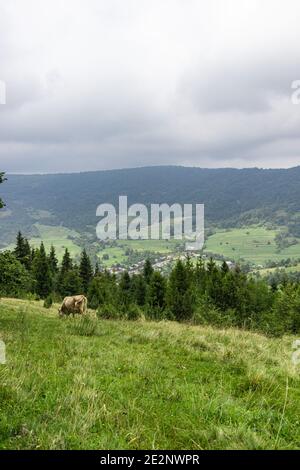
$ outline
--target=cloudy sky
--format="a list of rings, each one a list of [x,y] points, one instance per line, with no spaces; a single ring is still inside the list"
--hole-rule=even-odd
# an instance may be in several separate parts
[[[291,102],[291,83],[300,78],[300,0],[41,0],[0,0],[0,79],[6,83],[6,105],[0,105],[0,169],[9,172],[50,172],[91,170],[169,164],[208,167],[288,167],[300,164],[300,106]]]

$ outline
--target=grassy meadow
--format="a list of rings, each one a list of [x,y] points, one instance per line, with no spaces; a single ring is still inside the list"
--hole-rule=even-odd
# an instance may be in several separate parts
[[[107,267],[111,267],[112,265],[126,263],[128,257],[126,253],[130,250],[140,253],[148,252],[149,253],[158,253],[164,255],[171,253],[173,253],[178,245],[178,240],[116,240],[115,243],[116,246],[109,246],[103,250],[99,251],[98,255],[103,265]],[[104,255],[108,255],[108,259],[103,259]]]
[[[264,265],[268,260],[276,261],[280,261],[287,258],[296,259],[300,258],[300,243],[278,251],[275,241],[275,237],[278,231],[274,230],[268,230],[263,227],[245,227],[243,228],[218,231],[207,239],[206,244],[206,251],[222,255],[233,260],[237,261],[242,258],[246,261],[259,265]]]
[[[291,274],[296,273],[300,271],[300,264],[298,263],[297,265],[293,266],[279,268],[277,267],[273,268],[269,268],[261,269],[258,271],[260,274],[260,275],[265,276],[267,275],[276,273],[279,270],[285,270],[283,271],[287,274]]]
[[[134,322],[98,320],[92,310],[86,318],[58,318],[56,306],[46,311],[40,302],[0,299],[0,338],[5,341],[7,350],[7,364],[0,366],[0,449],[250,449],[300,449],[299,407],[300,403],[300,370],[293,366],[291,359],[293,337],[287,336],[282,339],[272,339],[261,335],[235,329],[222,330],[172,322]]]

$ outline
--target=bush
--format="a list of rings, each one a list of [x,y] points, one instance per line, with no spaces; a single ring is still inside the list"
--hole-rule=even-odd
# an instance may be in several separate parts
[[[105,319],[119,319],[123,316],[120,314],[120,310],[116,308],[113,304],[104,304],[100,306],[99,305],[97,312],[97,314],[98,318]]]
[[[232,308],[224,312],[219,309],[206,297],[201,297],[198,302],[197,308],[193,315],[192,320],[193,324],[204,325],[212,325],[220,327],[228,327],[232,326],[235,322],[235,312]]]
[[[3,296],[19,297],[32,290],[33,285],[33,281],[30,275],[25,268],[16,258],[11,252],[5,251],[7,252],[0,253],[0,295]]]
[[[125,317],[127,320],[132,320],[132,321],[140,319],[142,316],[142,312],[140,308],[135,304],[131,304],[126,308],[126,312]]]
[[[53,299],[51,295],[47,296],[47,297],[44,302],[44,308],[48,309],[52,307],[53,303]]]
[[[276,337],[280,337],[284,334],[285,330],[285,326],[283,320],[278,315],[276,311],[271,311],[266,313],[261,313],[258,319],[252,324],[248,325],[249,329],[253,329],[261,332],[268,336]]]
[[[146,313],[146,318],[150,320],[157,320],[159,321],[167,318],[168,317],[168,313],[163,309],[156,306],[153,306],[147,305],[145,309]],[[176,319],[174,318],[173,318],[171,319]]]

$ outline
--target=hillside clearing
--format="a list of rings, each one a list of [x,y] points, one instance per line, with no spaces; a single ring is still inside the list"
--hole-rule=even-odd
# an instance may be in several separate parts
[[[55,307],[47,311],[40,303],[3,298],[0,302],[0,338],[5,341],[7,349],[7,365],[0,365],[0,448],[5,449],[172,449],[265,449],[270,448],[299,449],[300,436],[299,417],[300,393],[300,371],[291,364],[292,338],[287,336],[282,339],[271,339],[258,334],[231,329],[219,330],[170,322],[145,322],[101,321],[91,316],[87,320],[66,318],[60,321]]]
[[[264,227],[245,227],[236,229],[220,230],[208,238],[206,242],[206,252],[222,255],[229,259],[237,261],[241,259],[259,265],[263,265],[270,260],[278,262],[287,258],[296,259],[300,258],[300,243],[283,249],[279,251],[275,241],[275,237],[279,230],[269,230]]]

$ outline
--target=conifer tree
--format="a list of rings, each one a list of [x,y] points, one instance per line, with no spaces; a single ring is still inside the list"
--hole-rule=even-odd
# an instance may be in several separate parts
[[[33,265],[33,272],[36,283],[35,290],[38,295],[42,298],[46,298],[50,294],[52,290],[52,278],[47,256],[46,253],[43,242],[42,242],[39,249],[36,251],[34,260]]]
[[[168,306],[171,313],[177,320],[182,320],[191,318],[195,307],[195,302],[194,295],[191,283],[189,274],[183,262],[180,259],[176,264],[171,273],[169,278],[168,293]]]
[[[138,274],[131,277],[131,286],[133,297],[136,303],[140,306],[144,306],[146,301],[147,285],[144,277],[142,274]]]
[[[61,273],[64,273],[72,269],[73,265],[71,257],[69,252],[67,248],[66,247],[62,262],[61,269]]]
[[[69,252],[66,248],[65,251],[62,262],[61,267],[59,271],[57,286],[57,290],[62,296],[66,296],[66,289],[69,293],[69,289],[67,289],[65,285],[66,279],[67,274],[72,271],[73,267],[73,263]],[[77,291],[76,294],[78,293]]]
[[[94,274],[95,277],[99,275],[100,273],[99,263],[97,262],[96,262]]]
[[[208,262],[207,265],[207,271],[209,275],[211,275],[215,274],[218,270],[215,262],[212,257],[211,257]]]
[[[87,294],[90,283],[93,277],[93,270],[89,256],[87,254],[86,250],[84,249],[81,255],[80,267],[79,268],[79,273],[84,294]]]
[[[206,289],[207,273],[205,267],[205,263],[201,256],[197,261],[195,269],[195,275],[194,273],[195,279],[195,283],[197,291],[198,289],[199,294],[204,294]]]
[[[35,248],[31,247],[30,260],[31,258],[31,265],[32,265],[35,255]]]
[[[146,283],[149,284],[153,271],[153,268],[150,260],[148,259],[146,259],[144,266],[143,273]]]
[[[90,284],[88,295],[88,299],[90,307],[95,309],[104,304],[111,305],[115,305],[117,300],[116,295],[117,289],[116,278],[106,271],[101,273],[94,277]]]
[[[27,270],[30,270],[31,268],[32,263],[31,248],[28,239],[25,238],[24,241],[24,258],[23,263]]]
[[[56,252],[54,247],[52,244],[50,251],[49,258],[48,256],[49,264],[50,268],[53,275],[57,274],[58,270],[58,261],[56,256]]]
[[[21,232],[19,231],[17,235],[16,244],[16,246],[14,250],[14,253],[16,257],[19,261],[21,260],[23,256],[24,244],[24,237],[23,237]]]
[[[159,317],[165,307],[166,299],[166,285],[165,278],[157,270],[152,274],[149,286],[147,296],[147,302],[149,309],[148,309],[151,316],[155,317]]]
[[[131,284],[131,279],[128,272],[127,271],[122,274],[121,279],[119,285],[119,301],[122,307],[126,308],[127,307],[128,307],[131,302],[132,297]]]
[[[16,245],[14,252],[15,257],[20,261],[23,266],[24,266],[29,270],[31,266],[31,249],[28,240],[24,237],[23,236],[21,232],[19,231],[17,236]]]
[[[59,291],[63,296],[71,296],[76,295],[80,293],[82,289],[81,284],[81,280],[79,274],[78,267],[74,266],[72,269],[68,270],[64,273],[63,279]]]
[[[221,268],[221,270],[222,274],[226,275],[229,271],[229,269],[228,265],[226,261],[223,261]]]
[[[189,252],[186,256],[185,265],[186,271],[187,269],[188,275],[189,273],[191,277],[193,276],[193,272],[194,268],[193,267],[193,263],[190,255]]]

